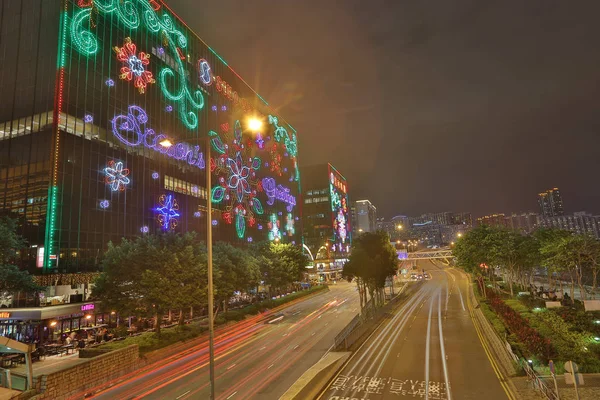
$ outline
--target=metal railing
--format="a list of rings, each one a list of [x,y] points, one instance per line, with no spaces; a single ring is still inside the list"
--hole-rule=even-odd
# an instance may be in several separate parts
[[[558,400],[559,398],[555,391],[549,387],[537,373],[523,360],[519,361],[521,366],[526,373],[529,381],[532,385],[534,389],[540,392],[546,399],[551,400]]]

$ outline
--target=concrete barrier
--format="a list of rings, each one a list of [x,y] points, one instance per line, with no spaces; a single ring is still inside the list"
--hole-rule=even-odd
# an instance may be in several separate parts
[[[303,374],[280,398],[280,400],[297,400],[314,399],[321,391],[342,365],[350,356],[351,352],[329,352],[320,360]]]

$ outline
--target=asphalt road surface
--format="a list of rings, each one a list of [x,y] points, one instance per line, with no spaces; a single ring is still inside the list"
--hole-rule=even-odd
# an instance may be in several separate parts
[[[335,337],[359,311],[359,302],[355,284],[342,282],[331,286],[329,291],[300,302],[283,310],[283,319],[279,320],[274,316],[266,320],[257,318],[221,333],[217,332],[215,352],[216,398],[233,400],[240,399],[278,399],[303,373],[320,359],[331,346]],[[190,354],[165,361],[164,365],[157,365],[142,371],[132,378],[96,395],[94,399],[209,399],[208,349],[204,343]]]
[[[455,269],[440,269],[429,261],[419,261],[418,270],[425,269],[433,278],[427,281],[409,298],[395,309],[351,357],[343,369],[319,398],[331,400],[354,399],[408,399],[449,400],[454,399],[467,400],[472,399],[499,400],[508,398],[486,355],[470,316],[467,295],[468,281],[465,274]]]

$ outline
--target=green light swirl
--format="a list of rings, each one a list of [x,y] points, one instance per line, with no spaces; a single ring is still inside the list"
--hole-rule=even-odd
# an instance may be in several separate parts
[[[195,129],[198,125],[197,111],[204,107],[204,97],[199,89],[194,90],[188,87],[184,66],[177,51],[177,46],[181,49],[187,48],[187,39],[183,33],[177,29],[171,16],[164,12],[160,17],[146,0],[94,0],[94,5],[100,13],[116,15],[118,20],[128,28],[134,30],[143,24],[149,31],[160,35],[164,34],[168,42],[168,47],[176,64],[176,71],[166,66],[159,72],[158,76],[161,90],[166,98],[177,105],[180,117],[184,125],[190,129]],[[72,42],[77,51],[86,56],[92,55],[98,51],[98,39],[90,30],[89,26],[83,26],[88,19],[92,8],[84,8],[75,12],[72,20],[70,32]]]
[[[98,49],[98,41],[95,35],[88,30],[83,25],[85,20],[89,21],[89,16],[92,9],[83,9],[74,14],[71,24],[71,38],[74,45],[78,52],[86,56],[94,55]]]

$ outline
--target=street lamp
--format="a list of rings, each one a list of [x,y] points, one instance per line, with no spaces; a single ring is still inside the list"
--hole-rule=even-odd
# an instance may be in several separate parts
[[[400,224],[396,226],[396,229],[399,230],[403,229],[403,226]]]
[[[364,232],[363,231],[363,229],[361,228],[357,231],[360,233]]]
[[[168,148],[172,146],[174,144],[167,138],[158,143],[162,146]]]
[[[462,237],[462,233],[460,231],[457,235],[459,238]]]
[[[259,131],[262,127],[263,123],[262,120],[259,119],[255,117],[250,117],[248,120],[248,127],[251,131],[255,132]]]

